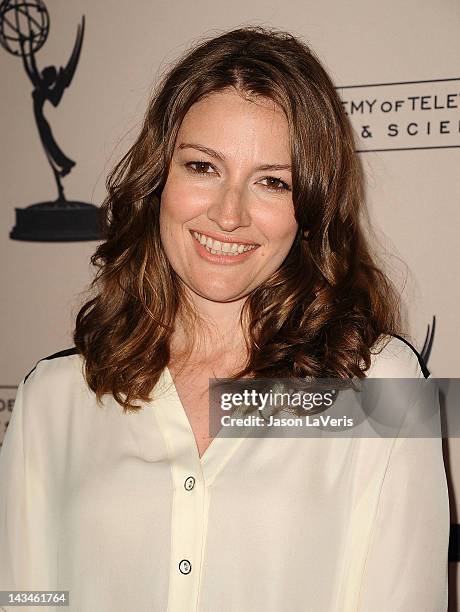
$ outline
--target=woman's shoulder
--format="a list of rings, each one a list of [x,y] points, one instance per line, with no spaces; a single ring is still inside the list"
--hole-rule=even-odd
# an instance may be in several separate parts
[[[76,402],[92,401],[90,391],[86,383],[84,372],[84,357],[78,353],[76,347],[71,347],[41,358],[22,380],[19,385],[17,395],[26,410],[43,415],[47,413],[65,412],[65,408]]]
[[[71,347],[59,351],[39,359],[34,366],[23,379],[21,383],[25,388],[29,388],[33,386],[36,390],[42,386],[48,387],[51,383],[59,392],[59,388],[76,382],[83,373],[83,356],[79,354],[76,347]]]
[[[94,403],[84,378],[84,360],[74,347],[40,358],[19,384],[10,420],[4,438],[23,439],[30,449],[31,455],[41,452],[46,445],[57,449],[64,430],[77,423],[72,415],[85,413],[85,407],[91,408]],[[8,434],[11,428],[13,433]]]
[[[371,366],[366,372],[366,377],[389,378],[428,378],[430,374],[424,359],[411,342],[399,335],[395,334],[383,334],[377,341],[371,349]]]

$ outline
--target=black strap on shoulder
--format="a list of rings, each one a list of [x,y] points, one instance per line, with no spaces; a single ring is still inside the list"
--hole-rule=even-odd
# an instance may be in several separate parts
[[[398,338],[411,348],[411,349],[415,354],[417,357],[423,374],[426,379],[430,376],[430,372],[422,356],[421,355],[410,342],[398,334],[392,333],[388,335],[391,335]]]
[[[76,354],[78,354],[78,350],[75,346],[70,348],[59,351],[53,354],[43,358],[39,360],[29,373],[25,376],[24,381],[25,382],[30,375],[36,368],[39,362],[43,360],[48,360],[66,356]]]

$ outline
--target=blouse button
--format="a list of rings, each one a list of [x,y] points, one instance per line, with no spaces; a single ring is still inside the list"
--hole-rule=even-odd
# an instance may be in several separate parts
[[[190,477],[187,477],[184,483],[184,486],[187,491],[193,489],[195,482],[195,478],[192,476],[188,476]]]
[[[181,573],[186,574],[190,573],[191,569],[191,564],[189,560],[185,559],[184,559],[180,561],[179,565],[179,569]]]

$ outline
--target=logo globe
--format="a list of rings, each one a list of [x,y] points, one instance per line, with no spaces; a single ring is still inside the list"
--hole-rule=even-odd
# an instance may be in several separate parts
[[[28,0],[24,1],[12,0],[4,0],[0,5],[0,43],[6,51],[14,55],[19,56],[23,54],[20,43],[26,41],[30,44],[26,47],[33,53],[37,51],[43,46],[48,36],[49,30],[49,15],[47,9],[42,0]]]

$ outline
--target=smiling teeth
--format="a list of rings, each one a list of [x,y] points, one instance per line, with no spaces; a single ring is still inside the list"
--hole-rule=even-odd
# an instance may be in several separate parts
[[[198,232],[193,232],[193,237],[205,247],[207,251],[213,254],[217,254],[229,256],[235,256],[247,251],[255,249],[257,245],[252,245],[242,244],[223,242],[215,240],[208,236],[199,234]]]

